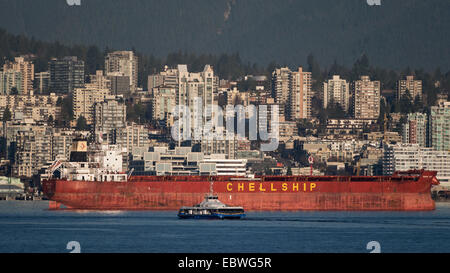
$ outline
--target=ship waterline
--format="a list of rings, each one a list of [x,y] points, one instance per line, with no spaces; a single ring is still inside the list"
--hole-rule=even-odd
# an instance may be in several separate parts
[[[76,209],[99,210],[178,210],[182,205],[198,203],[203,200],[205,193],[210,191],[211,183],[215,194],[230,206],[242,206],[248,211],[283,211],[314,210],[393,211],[426,211],[435,209],[435,204],[430,195],[431,186],[438,184],[435,171],[414,171],[402,174],[397,173],[392,176],[363,177],[260,177],[255,180],[231,177],[174,176],[170,177],[148,176],[138,176],[132,177],[126,182],[77,181],[53,179],[43,181],[43,190],[48,198],[69,208]]]

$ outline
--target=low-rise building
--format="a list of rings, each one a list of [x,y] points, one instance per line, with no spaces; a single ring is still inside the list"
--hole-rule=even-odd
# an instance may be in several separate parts
[[[450,169],[447,164],[450,160],[450,151],[440,151],[429,148],[420,147],[418,144],[398,144],[396,145],[387,145],[385,148],[385,152],[383,160],[383,175],[391,175],[396,171],[418,170],[423,169],[430,170],[438,172],[437,177],[440,181],[442,186],[446,186],[450,187]]]
[[[245,176],[247,173],[247,159],[228,159],[226,155],[222,154],[218,155],[205,155],[200,152],[192,152],[192,147],[176,147],[173,151],[166,147],[142,147],[133,149],[130,155],[130,163],[129,168],[134,170],[134,174],[161,175],[228,175]]]

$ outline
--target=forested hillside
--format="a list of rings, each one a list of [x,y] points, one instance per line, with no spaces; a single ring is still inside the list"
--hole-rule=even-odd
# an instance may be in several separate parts
[[[78,44],[95,45],[103,51],[107,47],[119,49],[135,49],[140,52],[162,58],[173,52],[183,52],[201,54],[239,53],[244,63],[250,62],[266,66],[272,61],[290,65],[305,65],[307,57],[311,52],[322,66],[330,66],[335,61],[348,66],[365,53],[376,66],[399,69],[409,66],[433,71],[437,66],[444,70],[450,70],[450,1],[446,0],[382,0],[382,6],[370,6],[363,0],[207,0],[81,0],[81,6],[68,6],[65,0],[0,0],[0,27],[16,34],[22,34],[45,41],[57,41],[71,45]]]

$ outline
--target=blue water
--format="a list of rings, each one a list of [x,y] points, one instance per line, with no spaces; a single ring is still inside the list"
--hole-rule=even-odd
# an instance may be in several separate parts
[[[246,220],[237,221],[193,220],[178,220],[176,211],[158,212],[98,212],[48,211],[48,202],[0,201],[0,252],[11,252],[68,253],[66,246],[69,241],[78,241],[83,253],[111,252],[160,253],[200,252],[205,253],[246,253],[250,252],[263,253],[300,253],[304,252],[323,253],[368,253],[367,242],[376,241],[380,243],[382,252],[450,252],[450,204],[437,204],[437,211],[427,212],[306,212],[248,213]]]

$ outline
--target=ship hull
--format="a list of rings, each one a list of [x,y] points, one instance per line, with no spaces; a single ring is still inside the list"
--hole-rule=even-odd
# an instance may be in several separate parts
[[[435,209],[435,204],[431,197],[430,191],[436,177],[432,175],[423,175],[414,181],[402,178],[397,179],[382,177],[366,179],[345,178],[346,181],[338,177],[324,181],[317,179],[302,177],[277,181],[273,178],[268,182],[231,181],[224,178],[214,182],[214,192],[222,202],[230,206],[241,206],[247,211],[297,211],[301,210],[338,211],[426,211]],[[177,178],[156,180],[156,178],[137,177],[128,182],[104,182],[82,181],[50,180],[43,182],[43,189],[45,194],[49,199],[62,204],[68,208],[88,210],[177,210],[183,206],[196,204],[203,200],[205,193],[209,192],[210,188],[208,181],[192,181],[200,178]]]

